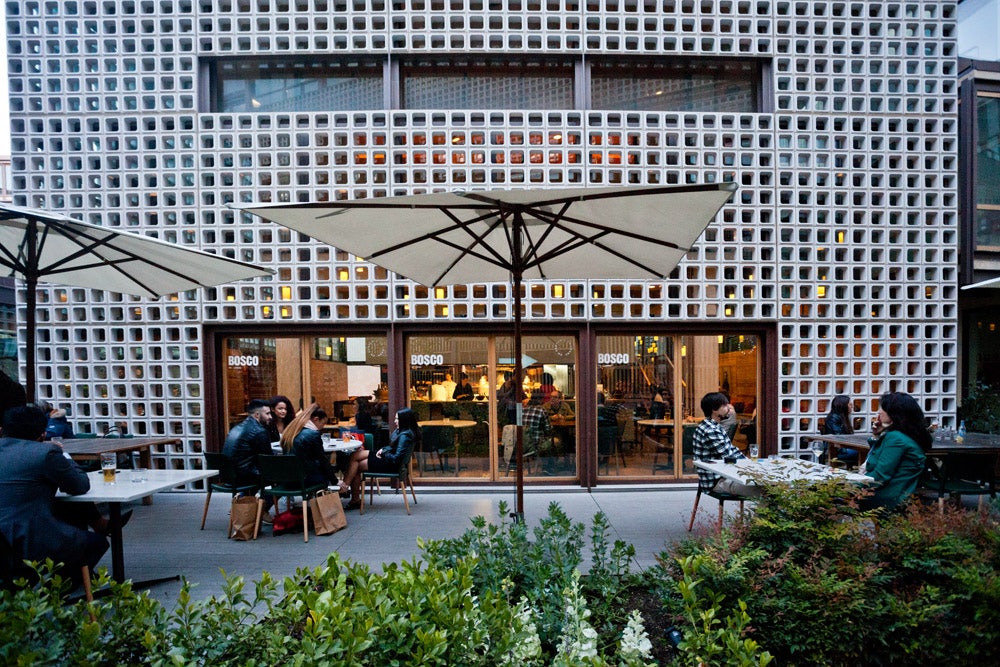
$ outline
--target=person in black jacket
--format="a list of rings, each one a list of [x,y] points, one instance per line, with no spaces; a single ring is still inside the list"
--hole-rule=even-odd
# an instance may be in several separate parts
[[[5,577],[25,575],[23,560],[40,561],[49,558],[66,566],[66,575],[79,583],[82,565],[95,568],[110,544],[105,536],[87,529],[87,522],[103,520],[92,503],[64,503],[55,501],[56,491],[60,490],[70,495],[82,495],[90,489],[90,480],[57,444],[41,442],[49,416],[35,404],[9,408],[4,415],[3,436],[0,440],[0,531],[9,547],[9,562],[0,563]]]
[[[397,413],[395,419],[396,428],[390,436],[390,444],[375,452],[374,457],[369,455],[366,450],[358,450],[365,452],[362,459],[358,461],[358,471],[387,472],[392,473],[399,472],[401,467],[419,444],[421,435],[416,413],[411,408],[402,408]],[[352,477],[345,476],[345,482],[350,483],[352,499],[346,509],[357,509],[360,505],[362,488],[360,483],[361,473]]]
[[[821,435],[841,435],[854,433],[852,419],[853,405],[848,395],[836,395],[832,401],[830,413],[826,416]],[[840,448],[837,453],[837,459],[848,465],[855,465],[858,461],[858,451],[850,448]]]
[[[254,398],[247,406],[247,418],[230,430],[223,447],[223,454],[232,459],[236,472],[236,484],[240,486],[260,483],[261,477],[257,461],[257,455],[272,455],[271,441],[266,427],[271,423],[271,412],[268,402]],[[270,523],[269,510],[272,504],[272,496],[261,494],[264,501],[264,523]]]

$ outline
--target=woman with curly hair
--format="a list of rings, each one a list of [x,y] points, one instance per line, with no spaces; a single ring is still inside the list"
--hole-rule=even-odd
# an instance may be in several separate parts
[[[272,416],[272,421],[267,427],[268,432],[271,442],[279,442],[285,430],[292,422],[296,415],[296,412],[291,401],[288,397],[281,395],[276,395],[269,400]]]
[[[925,468],[925,453],[932,445],[932,437],[926,426],[923,412],[916,400],[910,395],[900,392],[892,392],[882,395],[877,419],[869,443],[872,447],[864,466],[863,473],[875,480],[875,492],[864,504],[869,508],[895,509],[905,502],[916,489],[918,481]]]

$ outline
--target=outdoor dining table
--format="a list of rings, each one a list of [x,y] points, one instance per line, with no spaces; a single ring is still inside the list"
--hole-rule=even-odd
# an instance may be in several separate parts
[[[155,470],[151,469],[140,472],[131,470],[119,471],[113,484],[104,482],[102,471],[89,472],[90,488],[86,494],[72,496],[59,491],[54,498],[61,502],[81,502],[107,503],[109,508],[109,524],[112,529],[110,534],[112,563],[112,575],[115,581],[122,583],[125,579],[123,540],[121,521],[122,504],[130,502],[189,483],[210,478],[219,474],[218,470]],[[148,586],[162,581],[179,579],[179,575],[172,577],[136,583],[135,586]]]
[[[697,468],[708,471],[725,478],[746,485],[756,484],[758,479],[769,482],[820,481],[838,479],[859,483],[869,483],[873,481],[870,477],[855,472],[851,472],[796,458],[775,458],[754,460],[745,458],[732,463],[721,461],[703,461],[697,460],[693,463]]]
[[[976,433],[967,433],[961,443],[954,440],[941,438],[939,431],[933,440],[930,448],[925,454],[930,457],[943,458],[951,454],[960,454],[965,453],[972,454],[1000,452],[1000,435]],[[865,455],[870,451],[871,447],[868,442],[869,433],[856,433],[855,434],[827,435],[808,435],[805,439],[811,442],[817,440],[827,442],[829,451],[829,457],[833,458],[837,450],[841,448],[848,448],[855,449]]]
[[[151,469],[151,446],[181,444],[182,440],[175,437],[139,437],[119,438],[73,438],[60,440],[63,451],[76,461],[100,461],[101,454],[108,453],[139,452],[139,468]],[[144,504],[151,504],[151,497],[142,498]]]

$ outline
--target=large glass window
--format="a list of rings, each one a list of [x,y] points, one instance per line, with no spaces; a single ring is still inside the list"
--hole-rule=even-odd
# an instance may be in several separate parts
[[[371,397],[375,416],[385,418],[378,409],[387,400],[386,340],[382,337],[353,336],[349,337],[286,337],[240,337],[226,338],[224,346],[224,409],[230,425],[243,419],[245,407],[252,398],[268,400],[279,395],[288,397],[296,410],[315,401],[335,420],[347,421],[354,417],[354,397]]]
[[[513,450],[509,426],[516,417],[498,397],[505,380],[514,370],[513,346],[510,337],[472,336],[411,336],[407,343],[410,406],[416,411],[423,433],[422,449],[415,454],[414,475],[432,478],[455,478],[510,479],[514,472],[512,462]],[[576,392],[576,347],[574,338],[561,336],[525,336],[522,340],[524,376],[522,388],[526,398],[522,407],[525,427],[526,476],[531,477],[576,477],[578,468],[575,404]]]
[[[423,60],[406,62],[401,68],[402,94],[402,107],[409,109],[573,109],[573,62],[543,63],[520,63],[507,61],[483,62],[459,62],[448,60]]]
[[[700,409],[701,398],[709,392],[720,391],[728,394],[736,410],[736,418],[730,426],[733,443],[742,450],[758,439],[756,412],[759,389],[759,369],[758,338],[752,335],[684,336],[661,334],[657,335],[606,335],[598,337],[598,366],[597,453],[598,475],[606,477],[690,476],[695,473],[692,459],[694,430],[704,417]]]
[[[214,65],[214,112],[246,112],[337,111],[379,109],[384,106],[382,65],[375,61],[359,61],[347,63],[329,62],[308,63],[300,61],[238,59],[217,61]]]
[[[756,61],[685,60],[671,62],[645,62],[641,61],[601,62],[592,65],[591,82],[591,108],[602,110],[760,112],[761,65]]]
[[[975,242],[977,250],[984,251],[1000,252],[1000,93],[981,94],[977,99],[977,122],[978,126],[976,150],[976,195]]]

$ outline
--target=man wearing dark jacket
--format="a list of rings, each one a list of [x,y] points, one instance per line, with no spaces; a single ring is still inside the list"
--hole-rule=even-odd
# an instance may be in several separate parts
[[[236,482],[238,486],[254,484],[260,484],[261,478],[256,456],[272,454],[270,439],[266,428],[270,423],[272,418],[269,404],[264,400],[254,399],[247,406],[247,418],[230,430],[223,447],[223,454],[232,459],[236,472]],[[264,523],[270,523],[271,496],[262,494],[264,502]]]
[[[66,565],[68,576],[79,581],[81,565],[88,565],[92,570],[108,548],[108,541],[103,535],[87,530],[85,520],[74,524],[67,521],[73,510],[54,500],[57,490],[73,495],[82,495],[90,489],[89,477],[55,444],[42,442],[49,416],[35,405],[9,408],[3,418],[3,436],[0,440],[0,531],[10,548],[10,562],[0,563],[5,572],[17,575],[24,574],[23,560],[39,561],[49,558]]]

